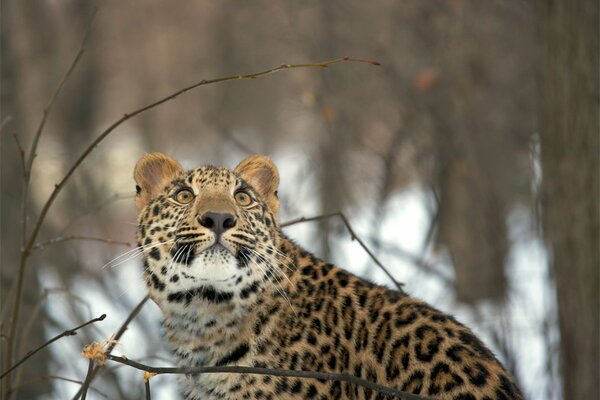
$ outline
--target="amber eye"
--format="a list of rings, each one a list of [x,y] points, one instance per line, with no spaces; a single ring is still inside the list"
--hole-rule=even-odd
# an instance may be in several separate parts
[[[186,204],[190,203],[193,199],[194,195],[190,189],[181,189],[175,194],[174,198],[178,203],[182,204]]]
[[[251,204],[252,203],[252,199],[248,193],[242,190],[237,192],[236,192],[234,196],[237,203],[242,206],[247,206]]]

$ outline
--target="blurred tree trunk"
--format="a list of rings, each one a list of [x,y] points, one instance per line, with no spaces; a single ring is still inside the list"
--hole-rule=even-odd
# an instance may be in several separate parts
[[[436,162],[435,185],[440,199],[438,241],[447,248],[452,259],[455,273],[455,289],[458,301],[473,304],[486,299],[501,301],[505,298],[507,285],[505,269],[509,245],[507,236],[506,217],[513,181],[518,172],[519,139],[529,124],[522,119],[518,128],[510,127],[510,121],[517,116],[511,113],[513,105],[497,94],[506,90],[499,82],[514,86],[514,81],[507,78],[499,71],[515,69],[513,58],[490,45],[498,33],[491,21],[497,19],[506,20],[513,15],[496,2],[471,2],[461,8],[445,2],[446,7],[431,10],[421,36],[424,46],[433,48],[437,58],[432,60],[432,65],[441,64],[445,69],[432,68],[433,83],[429,89],[419,81],[427,76],[426,68],[415,80],[416,93],[422,95],[425,106],[433,118],[435,129],[434,143]],[[527,42],[522,39],[523,48],[514,48],[512,52],[522,52]],[[524,84],[519,96],[528,94]],[[439,26],[438,31],[430,32],[430,26]],[[447,41],[438,41],[441,35],[448,36]],[[438,25],[434,22],[439,18],[444,22]]]
[[[343,85],[338,72],[321,74],[319,87],[316,96],[316,107],[323,121],[321,133],[315,155],[319,169],[317,177],[319,188],[319,200],[321,213],[328,213],[344,209],[346,203],[343,191],[346,182],[343,165],[349,143],[349,131],[344,131],[343,122],[345,117],[342,113],[343,109],[339,105],[339,93]],[[334,20],[334,10],[336,5],[329,2],[319,3],[319,11],[322,29],[322,39],[316,50],[316,59],[326,58],[336,53],[336,44],[339,40],[336,35]],[[318,231],[320,248],[318,255],[326,260],[330,260],[335,248],[334,238],[332,234],[334,228],[339,221],[328,219],[324,219],[318,222]]]
[[[542,190],[542,202],[544,233],[556,278],[559,324],[561,339],[561,365],[563,380],[564,399],[599,399],[598,381],[599,332],[598,328],[599,268],[598,156],[599,152],[598,132],[599,128],[598,4],[597,0],[564,0],[546,1],[539,3],[538,17],[544,50],[540,73],[541,83],[540,133],[543,177]]]

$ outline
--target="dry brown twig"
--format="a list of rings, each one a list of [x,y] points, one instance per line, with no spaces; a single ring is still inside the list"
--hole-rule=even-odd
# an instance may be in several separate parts
[[[345,215],[340,211],[313,217],[302,217],[285,222],[279,225],[282,227],[286,227],[300,223],[315,221],[336,217],[340,218],[350,234],[352,240],[356,240],[359,244],[376,264],[380,268],[384,271],[388,277],[394,284],[398,290],[403,291],[402,287],[402,283],[397,282],[393,276],[383,264],[372,252],[360,238],[356,234]]]
[[[108,354],[106,359],[116,362],[144,371],[156,374],[194,374],[217,373],[250,374],[284,377],[291,377],[305,379],[315,379],[340,382],[345,382],[367,388],[387,396],[391,396],[408,400],[432,400],[431,398],[409,393],[369,381],[365,379],[351,375],[345,374],[295,370],[276,369],[238,366],[205,366],[184,368],[168,367],[153,367],[122,357]]]
[[[104,208],[118,201],[123,200],[131,200],[136,196],[132,193],[114,193],[113,195],[107,198],[103,201],[94,207],[81,213],[70,220],[61,231],[59,235],[64,235],[66,231],[78,221],[83,218],[87,216],[92,215],[97,213]]]
[[[22,171],[24,174],[27,168],[26,166],[25,153],[23,146],[21,144],[17,134],[13,134],[14,139],[16,143],[19,152],[20,158]]]
[[[43,307],[45,301],[50,295],[57,294],[62,294],[76,301],[85,307],[89,315],[93,314],[90,304],[84,299],[74,294],[69,290],[65,288],[44,288],[42,294],[29,314],[29,317],[20,332],[21,343],[17,347],[17,353],[14,353],[17,357],[25,352],[25,345],[27,338],[29,338],[34,324],[38,319],[38,317]],[[17,386],[21,387],[24,386],[20,384],[24,369],[20,368],[15,373],[13,376],[13,384],[16,386],[12,388],[11,392],[14,392],[16,396],[18,392]]]
[[[22,364],[39,351],[65,336],[71,336],[76,335],[78,330],[91,324],[100,321],[104,320],[106,318],[106,314],[102,314],[101,316],[90,320],[72,329],[65,331],[49,340],[41,345],[37,348],[28,352],[24,357],[9,368],[0,375],[0,379],[4,379],[6,377],[14,370]]]
[[[145,304],[150,298],[147,296],[142,299],[130,313],[117,332],[112,338],[113,342],[109,343],[106,350],[106,354],[109,354],[113,350],[117,343],[120,339],[127,329],[132,320],[137,316]],[[86,382],[78,391],[74,396],[72,400],[78,400],[83,394],[84,390],[87,390],[87,386],[89,386],[99,371],[103,367],[100,365],[95,365],[92,370],[88,370],[85,381]]]
[[[88,366],[88,369],[84,383],[82,386],[82,395],[80,399],[85,400],[87,396],[87,392],[92,378],[92,373],[94,369],[94,360],[90,358]]]
[[[102,242],[102,243],[118,245],[129,247],[131,246],[131,243],[122,241],[117,241],[110,239],[103,238],[97,237],[72,235],[72,236],[59,237],[43,242],[35,244],[32,248],[32,250],[41,250],[51,245],[68,241],[77,240]]]
[[[91,31],[91,27],[98,9],[94,9],[89,23],[83,36],[79,50],[67,69],[65,74],[54,91],[44,109],[43,114],[33,139],[29,152],[28,158],[24,159],[24,151],[22,151],[23,175],[22,191],[21,214],[21,226],[22,232],[20,264],[17,273],[15,296],[11,318],[9,325],[9,332],[4,353],[4,361],[3,365],[7,366],[11,364],[13,355],[16,331],[21,301],[22,289],[23,282],[26,263],[29,253],[28,247],[30,248],[37,237],[37,233],[31,236],[30,244],[26,246],[27,238],[27,201],[32,169],[39,141],[51,110],[63,87],[79,62],[85,51],[85,47]],[[3,399],[8,399],[10,390],[10,382],[2,387]]]

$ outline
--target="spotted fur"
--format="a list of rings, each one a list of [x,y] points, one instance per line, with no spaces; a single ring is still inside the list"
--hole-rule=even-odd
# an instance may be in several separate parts
[[[338,267],[320,260],[288,239],[278,227],[277,170],[270,160],[261,156],[249,157],[234,170],[207,166],[185,172],[172,158],[154,152],[139,161],[135,173],[139,214],[138,242],[143,251],[145,279],[151,297],[163,312],[165,332],[180,366],[233,365],[344,373],[350,374],[406,391],[439,399],[467,400],[486,399],[522,399],[521,395],[511,378],[494,356],[471,331],[453,318],[404,293],[372,284]],[[185,399],[385,399],[381,394],[346,383],[252,375],[205,374],[181,378]],[[227,229],[219,233],[202,218],[210,212],[233,216]],[[178,203],[177,198],[188,200],[187,192],[177,195],[182,190],[191,191],[193,200],[185,204]],[[246,205],[240,191],[250,196],[252,202]]]

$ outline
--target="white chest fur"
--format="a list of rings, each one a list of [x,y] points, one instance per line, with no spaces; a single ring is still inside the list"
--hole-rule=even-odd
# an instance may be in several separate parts
[[[165,314],[164,327],[166,336],[172,345],[178,366],[186,367],[230,365],[249,365],[247,360],[251,359],[252,345],[249,341],[249,314],[246,308],[231,303],[218,305],[210,304],[196,304],[192,303],[183,310],[162,310]],[[192,376],[181,376],[180,381],[187,398],[222,399],[239,380],[239,375],[223,374],[203,374]]]

